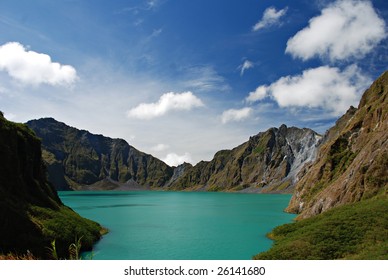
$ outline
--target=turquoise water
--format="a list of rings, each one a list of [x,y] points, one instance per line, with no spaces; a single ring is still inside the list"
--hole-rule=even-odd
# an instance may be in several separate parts
[[[97,221],[110,231],[93,249],[93,259],[114,260],[183,260],[222,260],[226,259],[237,260],[251,259],[253,255],[270,248],[272,242],[265,235],[276,226],[291,221],[295,216],[283,212],[290,199],[290,195],[228,193],[194,192],[169,192],[136,191],[132,192],[59,192],[62,201],[84,217]]]

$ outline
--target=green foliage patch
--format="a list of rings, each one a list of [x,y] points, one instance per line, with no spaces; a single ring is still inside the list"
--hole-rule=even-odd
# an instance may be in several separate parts
[[[68,253],[69,246],[74,243],[74,239],[82,238],[82,250],[91,250],[93,244],[100,238],[101,230],[101,226],[97,223],[87,219],[83,218],[75,212],[66,206],[62,206],[59,211],[54,211],[50,209],[36,206],[30,206],[30,215],[33,222],[40,228],[47,243],[48,248],[54,239],[56,243],[56,248],[59,258],[66,258]]]
[[[271,138],[271,135],[269,134],[267,134],[261,137],[259,142],[255,148],[253,150],[254,153],[257,154],[263,154],[266,150],[269,142]]]
[[[255,259],[388,259],[388,200],[386,197],[378,199],[371,199],[335,208],[314,217],[288,224],[283,225],[275,228],[269,235],[275,242],[272,248],[268,251],[259,254],[253,257]]]
[[[329,162],[330,160],[332,166],[331,170],[334,178],[335,177],[339,175],[343,173],[344,170],[349,166],[356,156],[350,149],[348,141],[346,137],[341,137],[336,140],[336,141],[331,147],[331,149],[329,153]]]

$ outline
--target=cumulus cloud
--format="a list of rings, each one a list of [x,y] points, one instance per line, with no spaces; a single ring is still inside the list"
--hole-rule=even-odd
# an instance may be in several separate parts
[[[0,70],[5,71],[14,79],[25,84],[36,85],[42,84],[59,85],[69,85],[75,82],[77,78],[76,71],[71,65],[62,65],[56,62],[52,62],[51,58],[49,55],[28,50],[21,44],[17,42],[10,42],[0,46]]]
[[[252,28],[253,31],[257,31],[264,28],[271,26],[280,24],[280,20],[286,13],[288,9],[288,7],[285,8],[278,11],[273,7],[268,7],[264,12],[262,17],[260,21],[255,24]]]
[[[224,111],[221,117],[221,120],[223,124],[233,121],[241,121],[249,117],[252,111],[252,109],[248,107],[244,107],[246,108],[238,109],[231,109]]]
[[[375,11],[370,1],[348,0],[338,0],[322,10],[321,15],[313,18],[309,21],[309,26],[301,30],[293,37],[288,40],[286,51],[294,57],[306,60],[317,56],[323,58],[329,58],[331,61],[342,60],[350,58],[361,58],[371,51],[377,44],[387,36],[385,22]]]
[[[251,103],[252,102],[258,101],[264,99],[267,95],[267,87],[265,86],[258,86],[255,91],[249,93],[248,98],[247,96],[246,101]]]
[[[270,85],[264,85],[259,87],[264,95],[269,95],[277,102],[280,107],[300,107],[321,108],[329,111],[335,115],[339,115],[343,113],[348,109],[350,105],[357,105],[361,94],[371,82],[370,79],[363,75],[360,69],[355,65],[351,65],[341,72],[338,68],[326,66],[305,70],[301,75],[289,76],[283,77]]]
[[[158,144],[150,149],[155,152],[161,152],[166,150],[170,147],[168,145],[164,144]]]
[[[184,162],[188,163],[192,162],[192,159],[190,153],[187,153],[187,152],[182,155],[179,155],[175,153],[169,153],[165,158],[161,159],[170,166],[177,166],[184,163]]]
[[[131,118],[146,119],[152,119],[156,117],[162,116],[166,114],[171,111],[187,111],[192,109],[192,108],[204,106],[201,100],[197,97],[191,92],[187,92],[179,93],[170,92],[162,95],[159,100],[155,103],[143,103],[132,109],[127,112],[127,116]]]
[[[246,70],[247,70],[254,67],[254,65],[251,61],[247,60],[245,60],[243,64],[238,67],[239,70],[240,68],[240,76],[244,76],[243,75],[245,71]]]

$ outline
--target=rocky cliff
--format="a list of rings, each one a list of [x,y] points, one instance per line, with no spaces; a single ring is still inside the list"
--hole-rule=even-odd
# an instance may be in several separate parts
[[[163,186],[173,176],[173,168],[152,156],[141,152],[137,150],[122,139],[114,139],[98,135],[92,134],[87,131],[74,128],[50,118],[45,118],[41,119],[29,121],[27,124],[36,134],[42,141],[43,156],[48,168],[49,179],[59,190],[80,189],[122,189],[145,188],[157,188]]]
[[[185,166],[184,170],[176,180],[167,185],[169,189],[184,190],[182,189],[196,190],[219,191],[236,191],[271,192],[291,192],[294,184],[298,181],[298,173],[306,163],[314,160],[316,153],[317,146],[321,137],[316,133],[309,129],[300,129],[283,125],[279,128],[272,128],[265,132],[260,133],[252,137],[248,141],[237,147],[231,150],[224,150],[217,152],[212,160],[208,162],[202,161],[194,166]]]
[[[23,254],[28,250],[36,256],[46,258],[51,241],[56,240],[59,257],[64,256],[69,245],[78,236],[84,236],[83,245],[85,249],[90,249],[93,243],[99,239],[101,227],[94,222],[84,219],[67,207],[63,205],[52,185],[47,181],[45,168],[42,160],[40,141],[29,128],[24,125],[7,121],[0,112],[0,232],[0,254],[10,252]]]
[[[171,167],[150,155],[141,152],[130,146],[123,139],[113,139],[74,128],[50,118],[29,121],[27,124],[42,140],[43,157],[48,169],[49,179],[59,190],[76,190],[83,189],[98,190],[160,188],[172,190],[240,191],[267,192],[291,192],[294,185],[298,180],[298,173],[307,162],[311,162],[315,158],[317,146],[321,137],[310,129],[287,128],[284,124],[279,128],[273,128],[252,137],[245,143],[231,150],[223,150],[216,153],[213,160],[208,162],[203,161],[194,166],[187,163],[177,167]]]
[[[317,159],[308,169],[301,180],[296,185],[294,194],[286,211],[300,214],[298,218],[304,218],[316,215],[329,209],[338,206],[363,200],[387,195],[388,177],[388,71],[379,77],[364,94],[357,109],[352,107],[336,123],[326,134],[319,149]]]

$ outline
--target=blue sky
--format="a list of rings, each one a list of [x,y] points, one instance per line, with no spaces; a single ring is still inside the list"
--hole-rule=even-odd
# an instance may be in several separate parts
[[[43,117],[53,117],[70,125],[115,138],[123,138],[138,149],[154,155],[173,165],[186,161],[193,163],[211,159],[216,151],[237,146],[259,132],[284,123],[290,126],[309,127],[323,134],[352,104],[356,107],[363,92],[375,78],[388,69],[387,27],[388,5],[385,0],[365,1],[351,0],[317,1],[201,0],[116,0],[108,1],[64,0],[60,1],[38,0],[2,0],[0,4],[0,109],[9,119],[20,122]]]

